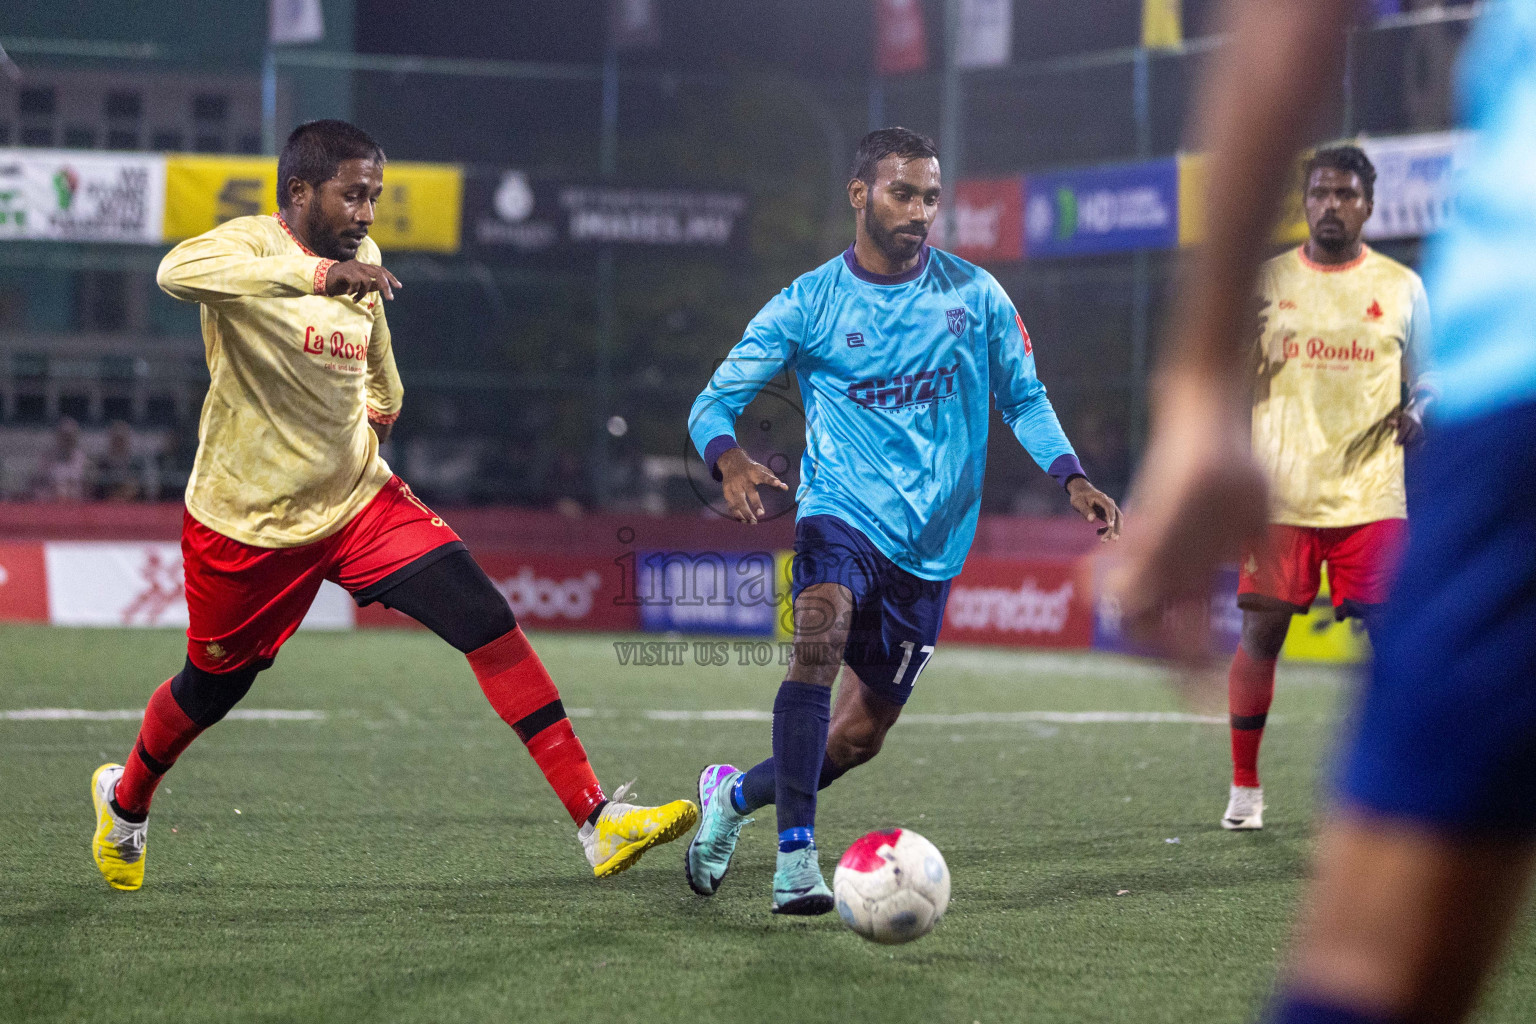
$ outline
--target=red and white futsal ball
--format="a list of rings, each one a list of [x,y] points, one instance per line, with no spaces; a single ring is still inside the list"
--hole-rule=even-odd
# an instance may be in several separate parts
[[[950,874],[941,852],[923,836],[904,828],[870,832],[852,844],[841,858],[834,874],[833,886],[838,914],[849,928],[868,940],[885,944],[902,944],[927,934],[945,913],[950,895]]]

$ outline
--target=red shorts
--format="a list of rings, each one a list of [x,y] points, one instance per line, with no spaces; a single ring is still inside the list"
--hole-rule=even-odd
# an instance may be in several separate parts
[[[226,537],[185,514],[182,538],[185,591],[189,614],[188,653],[193,664],[208,672],[229,672],[257,660],[270,660],[300,624],[325,579],[340,584],[362,605],[435,560],[464,547],[454,530],[412,494],[408,486],[395,475],[355,517],[333,535],[304,546],[274,549],[250,546]]]
[[[1320,566],[1327,564],[1331,600],[1341,619],[1354,606],[1378,605],[1386,602],[1397,560],[1406,539],[1407,520],[1387,519],[1349,527],[1312,528],[1273,524],[1269,527],[1266,548],[1246,553],[1239,577],[1238,606],[1252,611],[1279,610],[1279,606],[1290,606],[1290,611],[1301,612],[1310,607],[1320,588]]]

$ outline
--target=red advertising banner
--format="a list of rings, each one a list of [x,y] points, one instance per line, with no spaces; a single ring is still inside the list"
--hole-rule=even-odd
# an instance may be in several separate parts
[[[48,621],[48,609],[45,564],[42,543],[0,543],[0,621]]]
[[[1016,176],[1010,178],[965,180],[958,183],[949,215],[952,219],[948,236],[955,253],[965,259],[979,263],[1021,261],[1024,257],[1023,202],[1023,179]]]
[[[636,596],[633,562],[600,557],[484,550],[475,552],[475,558],[504,597],[521,625],[530,630],[549,629],[597,631],[634,631],[639,629],[639,608]],[[357,626],[368,628],[406,627],[414,624],[403,615],[375,604],[357,610]]]
[[[920,0],[876,0],[876,65],[878,73],[887,75],[926,71],[928,64],[926,30]]]
[[[1075,562],[1030,561],[972,556],[950,590],[941,637],[942,641],[1029,647],[1088,648],[1093,640],[1093,618],[1091,580]]]

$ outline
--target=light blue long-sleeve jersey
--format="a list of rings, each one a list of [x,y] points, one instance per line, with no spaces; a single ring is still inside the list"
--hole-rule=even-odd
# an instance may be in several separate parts
[[[689,420],[691,439],[709,467],[734,443],[736,418],[758,393],[788,367],[795,373],[804,407],[807,446],[801,462],[797,517],[831,513],[863,532],[880,551],[905,570],[925,579],[944,580],[958,575],[976,531],[984,473],[990,396],[994,394],[1004,419],[1036,462],[1061,480],[1082,471],[1035,371],[1032,343],[1004,290],[987,271],[945,252],[926,247],[916,268],[889,278],[861,269],[851,250],[799,278],[760,311],[694,403]]]
[[[1457,205],[1446,231],[1429,246],[1424,282],[1436,308],[1430,359],[1440,395],[1431,412],[1441,420],[1461,421],[1536,400],[1536,0],[1511,0],[1488,7],[1465,46],[1459,67],[1458,88],[1463,121],[1475,130],[1465,158],[1466,171],[1457,188]]]

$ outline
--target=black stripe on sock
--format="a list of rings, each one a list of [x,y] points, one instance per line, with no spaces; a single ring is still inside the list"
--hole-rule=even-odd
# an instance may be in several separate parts
[[[136,744],[135,752],[147,768],[155,775],[163,775],[169,771],[171,765],[159,761],[149,754],[143,744],[142,739]]]
[[[524,717],[513,724],[514,731],[525,744],[542,731],[567,717],[561,701],[558,698]]]
[[[114,796],[109,801],[113,813],[119,818],[132,824],[140,824],[147,820],[147,812],[136,813],[127,811],[120,806]]]
[[[1230,718],[1230,725],[1232,729],[1243,731],[1261,730],[1265,727],[1268,712],[1247,716],[1232,714]]]

